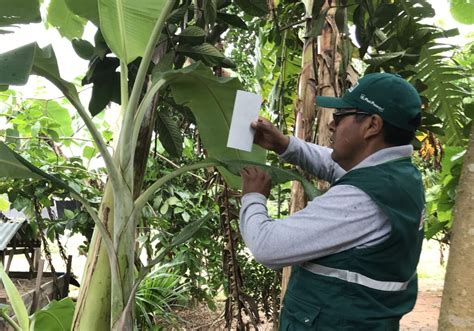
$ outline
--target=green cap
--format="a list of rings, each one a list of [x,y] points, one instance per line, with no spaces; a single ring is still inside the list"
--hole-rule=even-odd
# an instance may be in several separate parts
[[[342,98],[328,97],[320,96],[316,97],[316,104],[321,107],[343,109],[358,109],[362,111],[381,116],[383,120],[401,129],[412,131],[416,130],[414,118],[418,116],[421,112],[421,100],[415,88],[409,83],[398,75],[386,73],[372,73],[366,75],[362,78],[344,94]]]

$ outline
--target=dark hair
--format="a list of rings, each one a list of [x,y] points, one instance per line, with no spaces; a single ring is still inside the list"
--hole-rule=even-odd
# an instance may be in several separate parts
[[[382,130],[384,139],[387,144],[393,146],[398,146],[410,144],[415,137],[416,130],[412,131],[405,130],[394,126],[388,122],[384,121]],[[419,127],[421,123],[421,114],[416,115],[410,122],[410,124],[416,126],[414,127]]]

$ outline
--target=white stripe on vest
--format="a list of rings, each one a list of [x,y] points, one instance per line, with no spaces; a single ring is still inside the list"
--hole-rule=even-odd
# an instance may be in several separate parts
[[[399,291],[406,290],[410,282],[412,281],[416,274],[416,271],[413,275],[407,282],[402,282],[378,281],[358,273],[346,270],[332,268],[308,262],[301,264],[301,267],[315,274],[331,277],[337,278],[348,282],[357,284],[381,291]]]

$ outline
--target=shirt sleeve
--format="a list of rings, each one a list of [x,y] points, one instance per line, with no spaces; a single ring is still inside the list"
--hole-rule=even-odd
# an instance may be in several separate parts
[[[304,141],[295,137],[290,136],[289,144],[285,152],[279,155],[281,158],[287,162],[299,166],[304,170],[319,178],[327,181],[331,183],[336,182],[334,181],[342,176],[347,172],[331,159],[332,149],[330,148],[321,146]]]
[[[284,219],[273,219],[268,216],[266,205],[266,199],[261,193],[248,193],[242,199],[242,206],[240,214],[240,229],[244,241],[256,260],[270,268],[278,268],[301,263],[356,247],[362,248],[377,244],[388,238],[391,230],[391,226],[389,221],[382,211],[367,194],[354,186],[346,185],[339,185],[330,189],[324,194],[309,202],[306,208]]]

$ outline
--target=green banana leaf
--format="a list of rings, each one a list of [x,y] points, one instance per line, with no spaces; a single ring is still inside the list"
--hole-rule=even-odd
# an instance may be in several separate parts
[[[261,168],[269,174],[272,179],[272,186],[290,181],[300,181],[307,197],[311,201],[322,193],[309,181],[295,170],[289,170],[250,161],[238,160],[216,160],[224,167],[234,175],[239,175],[239,172],[245,167],[251,165],[257,166]]]
[[[0,54],[0,85],[25,85],[30,75],[33,74],[45,77],[58,87],[65,95],[79,100],[76,88],[73,84],[62,79],[60,75],[57,60],[53,48],[49,45],[41,49],[36,43],[30,43],[19,48]]]
[[[3,27],[14,24],[24,24],[41,22],[40,7],[40,0],[0,0],[0,27]]]
[[[29,318],[27,310],[21,296],[12,281],[9,277],[5,271],[2,263],[0,263],[0,279],[2,282],[6,293],[19,326],[24,331],[29,331]]]
[[[265,163],[266,152],[255,144],[251,153],[226,147],[227,143],[236,91],[244,89],[237,78],[221,78],[213,75],[211,69],[198,62],[182,69],[166,72],[159,76],[167,81],[176,103],[189,107],[195,116],[199,132],[204,146],[210,158],[221,159],[245,160],[260,163]],[[240,177],[233,175],[223,168],[219,166],[220,171],[230,186],[234,188],[240,188],[241,183]]]
[[[143,56],[147,44],[155,24],[167,0],[99,0],[99,6],[100,28],[105,40],[111,49],[120,59],[128,64],[138,57]]]
[[[0,85],[25,85],[27,82],[32,69],[35,53],[34,44],[29,44],[13,50],[0,54]]]
[[[176,235],[172,239],[170,247],[173,247],[178,246],[184,243],[193,237],[196,232],[202,228],[205,223],[211,219],[213,215],[212,213],[209,213],[205,215],[205,216],[198,220],[192,222],[187,225]]]
[[[55,300],[51,302],[46,306],[34,314],[31,319],[31,331],[67,331],[71,330],[72,322],[74,313],[75,305],[71,298],[65,298],[65,299],[58,301]]]
[[[15,178],[30,178],[37,179],[41,177],[36,174],[23,165],[15,156],[15,153],[2,142],[0,140],[0,177]]]
[[[0,177],[13,178],[25,178],[38,179],[43,178],[48,180],[56,186],[79,196],[79,193],[69,186],[61,179],[53,175],[49,174],[38,168],[12,150],[2,142],[0,140]]]
[[[98,27],[99,23],[98,0],[83,0],[79,1],[75,0],[66,0],[66,3],[69,9],[75,14],[82,17],[87,19]]]
[[[62,37],[64,37],[70,40],[74,38],[79,38],[83,36],[84,27],[87,22],[87,20],[73,13],[68,7],[65,0],[51,0],[49,5],[48,10],[47,20],[49,24],[57,28]]]

